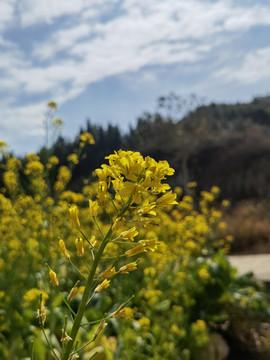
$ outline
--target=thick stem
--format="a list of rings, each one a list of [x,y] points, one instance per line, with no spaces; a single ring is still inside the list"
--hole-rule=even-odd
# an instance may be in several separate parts
[[[61,360],[68,360],[72,351],[73,345],[76,339],[77,334],[79,330],[81,322],[88,300],[91,289],[93,283],[96,270],[99,263],[104,250],[110,239],[113,232],[112,226],[111,226],[104,238],[93,261],[89,275],[86,281],[85,289],[83,293],[82,299],[77,313],[74,319],[74,322],[71,330],[70,337],[73,339],[68,342],[62,355]],[[118,215],[118,217],[123,216],[128,209],[132,201],[132,197],[130,197],[127,203],[123,208]]]
[[[79,329],[84,312],[89,296],[93,282],[96,270],[103,252],[112,234],[112,228],[110,228],[99,248],[92,265],[91,270],[87,279],[81,302],[76,317],[75,315],[74,321],[70,335],[70,337],[73,339],[68,342],[64,351],[62,355],[62,360],[68,360]]]

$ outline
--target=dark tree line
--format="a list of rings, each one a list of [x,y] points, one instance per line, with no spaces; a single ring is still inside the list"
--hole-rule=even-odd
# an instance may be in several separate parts
[[[178,105],[172,102],[180,102],[179,108],[183,109],[183,100],[176,96],[168,98],[163,97],[159,98],[159,107],[157,113],[145,113],[137,119],[136,126],[132,127],[127,134],[123,134],[118,126],[109,125],[105,128],[87,121],[80,133],[87,131],[92,133],[95,139],[95,145],[87,146],[84,150],[81,161],[75,168],[70,187],[79,191],[84,179],[91,177],[92,171],[104,162],[104,158],[115,150],[121,149],[139,151],[145,156],[149,155],[157,160],[167,160],[175,170],[175,176],[170,180],[172,186],[181,185],[185,191],[187,182],[195,181],[199,184],[198,192],[202,189],[209,189],[214,185],[221,186],[223,196],[234,202],[244,199],[255,198],[261,199],[270,197],[270,97],[256,98],[251,103],[241,104],[220,104],[200,105],[181,119],[164,112],[165,107],[177,109]],[[44,147],[39,152],[41,161],[45,161],[49,153],[55,155],[60,159],[59,166],[67,163],[66,157],[79,145],[78,135],[73,141],[67,141],[64,137],[59,137],[51,150]],[[55,169],[54,178],[58,169]]]

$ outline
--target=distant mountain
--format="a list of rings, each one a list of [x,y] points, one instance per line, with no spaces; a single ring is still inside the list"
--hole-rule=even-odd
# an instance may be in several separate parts
[[[248,129],[251,125],[256,125],[270,127],[270,96],[266,97],[255,98],[252,102],[248,103],[226,104],[217,104],[213,103],[207,106],[200,106],[181,121],[182,125],[188,128],[190,126],[195,127],[199,125],[202,119],[207,119],[207,129],[214,132],[226,129],[227,130],[240,130]]]
[[[270,97],[255,98],[251,103],[223,104],[214,104],[199,106],[179,121],[163,115],[161,111],[156,113],[145,113],[137,120],[137,124],[129,130],[128,134],[122,134],[119,127],[109,125],[106,129],[98,125],[94,125],[88,120],[85,126],[80,132],[91,132],[94,136],[96,143],[85,148],[80,162],[75,168],[69,188],[80,191],[85,178],[89,179],[94,169],[101,166],[106,156],[118,149],[128,149],[141,152],[145,156],[149,155],[157,160],[167,160],[175,170],[175,176],[169,179],[172,186],[182,186],[185,194],[188,190],[186,185],[190,181],[198,182],[197,196],[201,190],[208,190],[214,185],[218,185],[222,189],[221,197],[231,200],[233,206],[227,214],[228,229],[235,237],[233,251],[262,251],[269,251],[270,240],[269,231],[270,185]],[[43,147],[39,153],[41,160],[45,162],[49,155],[53,153],[59,158],[59,166],[67,163],[66,157],[79,146],[78,136],[72,142],[60,137],[50,149]],[[53,183],[56,176],[57,168],[50,179]],[[22,180],[27,190],[27,185],[22,174]],[[0,173],[4,170],[0,166]]]
[[[270,97],[263,98],[255,98],[251,103],[235,104],[214,104],[202,106],[191,112],[181,120],[176,122],[157,114],[146,114],[138,120],[137,125],[126,138],[126,144],[136,150],[141,151],[144,155],[148,154],[158,159],[167,159],[176,170],[176,175],[173,182],[186,188],[185,184],[189,181],[197,181],[200,189],[209,189],[213,184],[221,187],[223,195],[234,201],[249,198],[259,198],[270,197]]]
[[[171,183],[173,185],[181,185],[186,191],[186,184],[190,181],[195,181],[199,184],[198,191],[202,189],[210,189],[213,184],[221,187],[223,196],[234,202],[244,199],[257,198],[270,198],[270,97],[255,98],[251,103],[223,104],[214,104],[199,106],[182,119],[177,121],[158,113],[144,113],[137,121],[136,127],[130,128],[129,133],[123,135],[118,127],[110,125],[105,129],[88,121],[85,128],[80,130],[92,132],[97,144],[86,149],[81,162],[75,169],[71,187],[79,190],[84,178],[88,178],[93,170],[101,165],[105,156],[118,149],[129,149],[139,151],[145,156],[149,155],[158,160],[167,160],[176,171]],[[66,156],[78,145],[78,141],[68,142],[61,137],[55,144],[54,152],[60,159],[60,164],[64,164]],[[46,153],[46,149],[42,148],[41,157]]]

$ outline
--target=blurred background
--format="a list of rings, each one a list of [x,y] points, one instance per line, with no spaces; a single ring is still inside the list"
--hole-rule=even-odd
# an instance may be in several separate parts
[[[227,223],[237,239],[232,248],[237,252],[267,252],[269,243],[268,206],[270,176],[269,157],[270,100],[269,94],[269,62],[270,6],[267,0],[247,1],[216,1],[194,0],[188,2],[176,0],[161,1],[103,0],[58,1],[42,0],[38,2],[29,0],[23,2],[2,0],[0,15],[1,82],[0,87],[0,137],[9,144],[9,149],[20,157],[31,151],[39,151],[42,146],[51,146],[54,140],[46,138],[46,103],[53,99],[58,105],[59,111],[57,115],[65,121],[58,152],[65,152],[81,129],[94,131],[97,144],[87,158],[76,172],[74,182],[101,164],[104,156],[114,149],[123,148],[135,149],[159,159],[167,159],[177,171],[173,181],[185,188],[188,181],[197,181],[200,189],[210,189],[212,185],[221,186],[223,196],[234,204]]]
[[[66,189],[79,193],[94,170],[104,162],[104,157],[119,149],[138,151],[157,160],[167,160],[175,170],[175,175],[168,181],[172,187],[182,187],[181,197],[191,196],[194,200],[194,210],[198,211],[202,191],[214,194],[217,208],[222,213],[223,221],[215,236],[229,236],[230,248],[230,261],[244,273],[253,270],[267,286],[270,281],[270,259],[254,256],[270,253],[270,88],[270,3],[266,0],[166,0],[55,0],[0,0],[0,138],[8,144],[8,151],[2,158],[0,170],[2,193],[13,201],[4,180],[8,156],[16,156],[25,165],[24,155],[34,151],[44,165],[51,155],[60,159],[49,181],[56,181],[59,167],[68,165],[68,157],[79,145],[78,135],[87,131],[94,135],[95,144],[85,148],[80,162],[73,167],[73,175]],[[266,359],[270,351],[258,355],[258,345],[254,334],[254,346],[248,355],[244,352],[229,359]],[[32,191],[18,166],[19,178],[26,183],[26,194]],[[266,339],[269,348],[270,339],[268,323]],[[251,255],[243,266],[242,255]],[[5,325],[3,338],[9,338]],[[201,312],[197,318],[207,320]],[[250,340],[247,335],[241,346]],[[197,359],[195,352],[189,359]],[[221,189],[213,192],[213,186]],[[232,343],[237,330],[230,339]],[[222,205],[222,199],[228,202]],[[147,356],[142,358],[160,358]]]
[[[88,117],[97,125],[106,126],[110,123],[119,126],[121,132],[127,132],[142,113],[159,111],[157,98],[174,93],[187,101],[176,104],[182,106],[170,108],[166,106],[161,114],[179,120],[189,111],[201,104],[251,102],[254,97],[267,96],[269,89],[269,49],[270,9],[268,1],[192,0],[187,2],[178,0],[159,1],[101,0],[57,1],[47,0],[1,1],[0,22],[1,76],[0,95],[1,117],[1,135],[9,144],[12,150],[20,154],[38,149],[44,138],[42,118],[47,102],[52,100],[59,104],[59,116],[65,120],[64,135],[72,138]],[[14,140],[13,131],[15,126],[21,127]],[[196,100],[191,102],[190,94],[196,94]]]

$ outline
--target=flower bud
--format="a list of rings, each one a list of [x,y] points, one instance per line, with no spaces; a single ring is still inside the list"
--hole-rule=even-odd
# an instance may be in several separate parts
[[[94,291],[95,293],[99,293],[105,289],[109,287],[110,283],[110,280],[105,279],[102,283],[97,286]]]
[[[78,218],[78,209],[76,205],[71,205],[69,210],[70,214],[70,217],[72,222],[75,228],[76,227],[80,227],[80,222]]]
[[[78,256],[81,257],[84,255],[84,249],[83,242],[82,238],[77,238],[75,241],[75,242],[77,253]]]
[[[59,245],[62,253],[64,257],[68,260],[70,259],[70,256],[66,248],[64,241],[61,239],[59,241]]]

